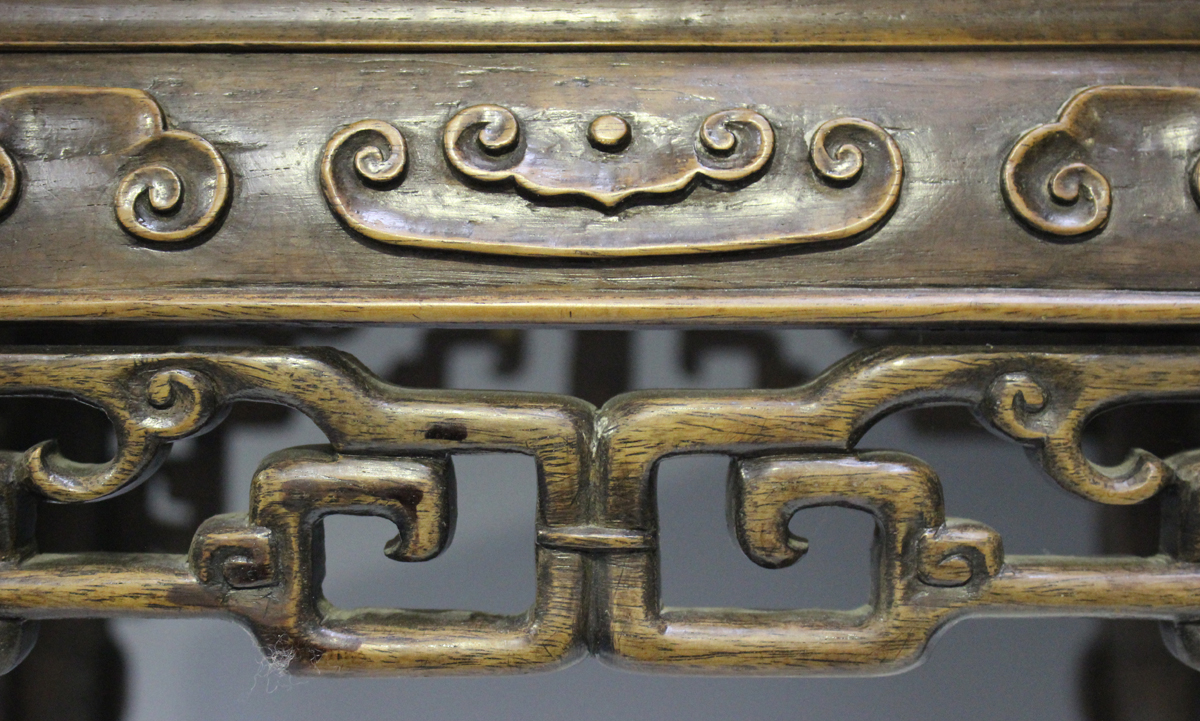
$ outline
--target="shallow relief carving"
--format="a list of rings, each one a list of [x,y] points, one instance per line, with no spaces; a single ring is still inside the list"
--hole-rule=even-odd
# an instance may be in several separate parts
[[[1200,198],[1200,169],[1195,160],[1200,147],[1200,89],[1187,87],[1131,86],[1098,86],[1080,90],[1065,103],[1056,121],[1033,128],[1021,136],[1006,158],[1002,173],[1002,191],[1009,208],[1025,225],[1048,236],[1065,239],[1084,239],[1103,230],[1116,210],[1144,224],[1148,218],[1155,224],[1195,216]]]
[[[347,226],[366,237],[391,244],[513,255],[601,256],[665,255],[734,250],[856,238],[885,221],[900,195],[904,164],[899,146],[889,133],[874,122],[845,116],[818,124],[807,138],[781,145],[779,133],[797,134],[803,129],[777,126],[766,115],[747,108],[716,110],[708,114],[675,119],[634,112],[537,111],[487,104],[468,107],[452,115],[441,131],[439,148],[420,151],[440,155],[449,173],[412,172],[409,159],[414,149],[403,126],[380,120],[363,120],[342,128],[331,137],[320,160],[320,182],[331,209]]]
[[[219,151],[205,139],[190,132],[167,129],[164,113],[149,94],[137,89],[50,86],[17,88],[0,93],[0,217],[15,211],[26,195],[34,212],[40,212],[60,223],[64,213],[94,206],[108,206],[121,229],[142,240],[166,244],[192,240],[214,227],[225,210],[230,197],[231,173]],[[92,229],[80,228],[81,235]]]
[[[649,158],[618,158],[618,162],[605,162],[616,154],[624,153],[632,141],[633,130],[629,122],[617,115],[601,115],[588,126],[587,137],[593,148],[607,154],[557,160],[544,149],[530,148],[516,116],[506,108],[483,104],[460,111],[448,123],[442,139],[447,160],[459,172],[473,180],[485,183],[513,182],[536,197],[576,196],[613,208],[638,195],[666,195],[683,189],[699,178],[730,183],[743,180],[762,170],[775,152],[774,131],[764,116],[749,110],[727,110],[707,116],[701,124],[691,148],[684,142],[657,147]]]

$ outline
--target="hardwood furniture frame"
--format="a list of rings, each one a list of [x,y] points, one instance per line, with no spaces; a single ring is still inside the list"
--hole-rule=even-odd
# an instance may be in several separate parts
[[[724,3],[719,13],[680,2],[378,3],[142,2],[118,4],[0,3],[0,268],[0,319],[93,321],[741,326],[767,324],[925,328],[1190,330],[1200,318],[1200,163],[1200,5],[1174,0],[1116,6],[1086,1],[1058,14],[1031,2]],[[1200,397],[1196,348],[1132,343],[1089,347],[919,347],[870,350],[789,391],[623,394],[599,408],[567,396],[403,390],[334,352],[293,349],[6,349],[0,352],[0,394],[75,397],[102,408],[117,427],[118,454],[107,464],[76,464],[47,443],[4,455],[0,544],[0,650],[9,669],[29,650],[36,619],[80,616],[221,614],[239,619],[296,671],[339,673],[474,673],[558,668],[588,652],[633,669],[707,673],[889,673],[915,663],[935,630],[967,614],[1048,614],[1159,619],[1178,658],[1198,668],[1197,458],[1136,452],[1121,467],[1103,468],[1083,456],[1081,431],[1097,413],[1120,404]],[[537,601],[520,616],[333,609],[321,596],[321,518],[332,513],[386,516],[401,531],[387,555],[425,561],[449,543],[455,511],[451,454],[497,449],[534,455],[539,468]],[[663,609],[659,598],[655,471],[661,458],[700,451],[730,455],[730,524],[748,557],[767,568],[795,563],[806,547],[786,526],[799,508],[836,504],[870,511],[877,520],[874,602],[856,612]],[[1157,555],[1090,558],[1006,556],[995,530],[945,515],[937,476],[910,455],[858,452],[856,442],[875,419],[904,407],[967,404],[990,427],[1028,448],[1045,472],[1069,491],[1105,505],[1163,499],[1165,538]],[[300,408],[329,436],[327,449],[293,449],[267,459],[255,479],[249,515],[212,517],[198,529],[189,555],[38,554],[31,537],[36,501],[89,502],[128,490],[158,468],[173,441],[212,429],[230,403],[250,398]]]

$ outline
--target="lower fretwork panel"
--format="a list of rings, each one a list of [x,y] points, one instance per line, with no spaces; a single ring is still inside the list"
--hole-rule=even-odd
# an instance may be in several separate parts
[[[599,410],[579,399],[549,394],[415,390],[389,385],[337,350],[0,351],[0,395],[73,397],[104,409],[114,424],[119,448],[111,462],[92,465],[67,460],[51,441],[0,457],[0,643],[6,669],[18,663],[34,641],[37,619],[133,615],[225,615],[248,625],[269,654],[298,672],[357,674],[521,672],[559,668],[589,651],[618,666],[678,673],[827,674],[894,672],[917,663],[936,630],[970,615],[1053,615],[1160,619],[1171,650],[1188,665],[1200,666],[1200,458],[1193,451],[1164,459],[1138,449],[1119,467],[1097,467],[1079,447],[1084,427],[1097,412],[1128,403],[1200,398],[1198,348],[992,349],[943,347],[878,349],[853,355],[803,386],[778,391],[638,392],[616,397]],[[439,555],[452,537],[456,512],[452,454],[488,451],[527,453],[539,466],[535,603],[524,614],[335,608],[323,598],[323,517],[335,514],[374,515],[393,521],[399,532],[384,552],[398,561],[422,562]],[[792,514],[816,506],[843,506],[868,512],[876,518],[872,603],[854,611],[663,608],[660,598],[656,472],[661,459],[685,453],[727,454],[731,459],[727,501],[731,529],[749,560],[771,569],[800,561],[808,543],[787,529]],[[1008,556],[998,534],[983,523],[946,517],[939,478],[921,460],[896,451],[856,452],[855,442],[878,419],[906,407],[965,404],[989,427],[1027,447],[1046,474],[1068,491],[1101,504],[1133,504],[1162,495],[1164,540],[1158,555],[1147,557]],[[30,538],[39,501],[86,502],[112,496],[148,477],[166,457],[172,442],[211,429],[234,401],[283,403],[308,415],[328,437],[329,446],[285,449],[264,460],[253,480],[248,514],[218,515],[200,524],[188,554],[39,554]]]

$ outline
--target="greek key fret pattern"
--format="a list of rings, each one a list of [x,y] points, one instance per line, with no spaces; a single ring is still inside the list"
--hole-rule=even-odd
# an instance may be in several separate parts
[[[849,357],[809,383],[787,390],[630,392],[598,409],[579,399],[554,394],[412,390],[385,383],[348,356],[333,350],[0,351],[0,395],[72,397],[104,409],[116,429],[118,452],[105,464],[82,464],[64,457],[52,441],[0,455],[0,666],[14,668],[34,642],[37,620],[81,616],[227,616],[248,625],[264,649],[299,673],[379,675],[524,672],[559,668],[589,653],[631,669],[677,673],[888,674],[918,663],[933,633],[966,615],[1038,615],[1146,618],[1162,621],[1167,645],[1187,665],[1200,665],[1200,451],[1162,458],[1140,450],[1112,469],[1094,464],[1081,451],[1082,430],[1095,414],[1123,403],[1200,398],[1198,349],[990,349],[952,348],[873,349]],[[490,450],[527,454],[537,464],[536,593],[528,611],[511,615],[456,611],[335,608],[323,598],[323,518],[336,514],[382,516],[398,529],[383,553],[400,562],[434,559],[452,541],[456,511],[453,455]],[[749,560],[770,569],[801,562],[809,544],[787,527],[793,514],[808,507],[841,506],[867,511],[876,521],[871,604],[851,611],[664,608],[661,602],[655,477],[660,460],[686,453],[723,453],[731,458],[727,498],[731,531]],[[1006,556],[999,533],[980,522],[947,517],[939,479],[929,465],[898,450],[862,452],[856,442],[878,420],[905,407],[964,404],[997,432],[1028,447],[1036,463],[1064,489],[1100,504],[1131,504],[1162,496],[1164,534],[1161,552],[1151,557]],[[39,501],[100,501],[142,482],[165,460],[172,442],[213,428],[235,401],[280,403],[305,413],[327,435],[328,445],[281,450],[265,459],[253,479],[248,513],[218,515],[200,523],[188,554],[39,554],[31,535]]]

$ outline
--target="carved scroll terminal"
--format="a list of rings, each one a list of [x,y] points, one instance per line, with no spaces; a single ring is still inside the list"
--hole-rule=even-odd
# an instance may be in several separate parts
[[[2,146],[0,146],[0,218],[8,211],[16,199],[19,182],[18,170],[15,162]]]
[[[1010,152],[1003,167],[1002,192],[1009,207],[1019,219],[1037,231],[1061,237],[1077,237],[1102,230],[1109,221],[1114,201],[1113,183],[1102,169],[1107,165],[1118,166],[1145,152],[1144,145],[1167,152],[1169,143],[1153,136],[1192,137],[1195,146],[1195,119],[1200,111],[1200,89],[1181,87],[1099,86],[1078,91],[1064,106],[1057,121],[1033,128],[1022,136]],[[1184,178],[1193,201],[1200,202],[1200,166],[1164,168],[1166,176]],[[1175,150],[1172,159],[1185,166],[1188,161]],[[1184,183],[1171,183],[1182,190]],[[1137,193],[1135,187],[1122,192]]]
[[[443,137],[445,155],[452,166],[470,179],[487,183],[512,182],[536,196],[579,196],[611,208],[635,196],[667,194],[681,190],[700,177],[727,182],[742,180],[761,170],[773,155],[775,143],[774,132],[766,118],[750,109],[728,110],[709,115],[701,124],[693,147],[681,149],[673,144],[668,152],[649,163],[638,162],[615,164],[576,157],[556,163],[523,141],[521,123],[509,109],[493,105],[478,105],[458,112],[447,125]],[[587,136],[592,143],[612,152],[629,143],[632,133],[627,121],[615,115],[602,115],[590,124]]]

